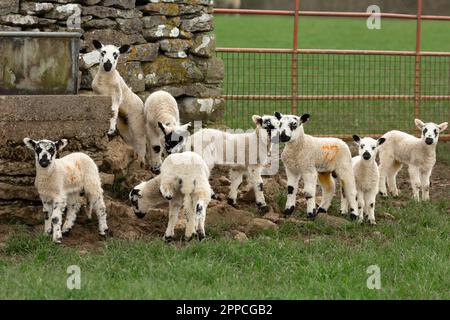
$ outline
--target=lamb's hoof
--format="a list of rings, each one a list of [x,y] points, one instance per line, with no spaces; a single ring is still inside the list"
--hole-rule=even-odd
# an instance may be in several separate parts
[[[354,221],[358,219],[358,216],[353,213],[350,214],[350,218],[353,222]]]
[[[190,242],[196,234],[192,234],[194,235],[188,236],[184,235],[183,240],[183,241],[188,242]]]
[[[376,225],[376,221],[374,220],[369,220],[370,225]]]
[[[111,131],[112,130],[108,131],[107,135],[109,140],[110,141],[115,138],[118,134],[117,130]]]
[[[198,240],[201,241],[205,238],[205,234],[202,232],[198,232]]]
[[[231,206],[236,207],[236,201],[231,198],[227,198],[227,203]]]
[[[172,196],[168,195],[167,196],[166,194],[165,199],[170,201],[171,199],[172,201]]]
[[[46,230],[45,229],[44,234],[49,236],[52,235],[53,232],[51,228],[50,230]]]
[[[269,207],[267,205],[257,204],[259,213],[261,214],[265,214],[265,213],[269,212]]]
[[[71,227],[70,229],[64,230],[62,230],[62,232],[63,236],[64,236],[68,235],[71,231]]]
[[[308,212],[307,215],[307,219],[310,220],[315,220],[315,218],[316,218],[318,214],[318,210],[317,210],[314,208],[312,212]]]
[[[284,215],[287,216],[291,215],[294,211],[295,207],[294,206],[290,206],[292,207],[286,208],[284,210]]]
[[[382,197],[387,197],[387,194],[382,192],[379,192],[379,195]]]
[[[341,210],[339,211],[341,215],[346,215],[349,213],[345,210]]]
[[[164,241],[167,243],[169,243],[173,241],[173,237],[171,236],[164,236]]]
[[[54,240],[55,245],[56,244],[61,244],[62,242],[62,237],[60,237]]]
[[[327,213],[327,210],[321,207],[320,206],[317,210],[317,213]]]
[[[216,193],[212,193],[211,198],[211,199],[218,200],[218,197]]]

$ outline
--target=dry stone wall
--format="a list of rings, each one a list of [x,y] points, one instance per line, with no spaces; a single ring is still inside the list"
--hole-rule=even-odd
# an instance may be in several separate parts
[[[151,92],[161,89],[168,91],[177,98],[183,120],[212,119],[220,116],[224,103],[220,96],[224,71],[223,62],[214,56],[215,42],[213,31],[212,0],[0,0],[0,31],[77,31],[82,33],[80,51],[80,93],[91,92],[91,83],[98,69],[98,54],[92,46],[92,40],[96,39],[104,43],[117,45],[128,44],[132,45],[131,51],[120,58],[118,69],[129,86],[144,100]]]

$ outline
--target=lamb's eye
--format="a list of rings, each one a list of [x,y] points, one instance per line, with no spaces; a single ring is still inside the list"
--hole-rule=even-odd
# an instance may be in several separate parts
[[[372,150],[375,150],[375,147],[372,147]]]
[[[115,51],[113,55],[116,60],[118,56],[118,55]]]
[[[101,54],[102,57],[104,57],[106,53],[105,51],[102,51]]]
[[[426,127],[423,131],[423,134],[426,134],[427,133],[427,129]]]
[[[42,150],[42,148],[41,147],[37,147],[36,149],[36,153],[40,153]]]
[[[436,137],[438,133],[436,129],[434,129],[434,133]]]

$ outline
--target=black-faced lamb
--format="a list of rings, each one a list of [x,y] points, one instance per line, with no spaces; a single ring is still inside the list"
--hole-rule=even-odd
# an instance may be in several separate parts
[[[361,138],[357,135],[353,135],[353,139],[357,143],[359,155],[352,158],[352,165],[355,178],[357,194],[358,212],[359,217],[363,218],[365,213],[368,217],[368,219],[371,224],[376,224],[375,217],[375,207],[376,197],[378,193],[379,175],[379,171],[376,159],[378,147],[385,142],[385,138],[380,138],[377,140],[369,137]],[[348,204],[343,192],[341,189],[341,213],[346,214],[348,209]]]
[[[24,142],[27,147],[35,152],[36,166],[36,175],[35,184],[43,204],[43,208],[45,224],[45,232],[49,234],[53,233],[53,241],[57,243],[61,243],[62,235],[67,233],[71,230],[73,226],[81,206],[79,202],[80,193],[84,193],[88,201],[87,217],[91,219],[93,209],[97,215],[98,219],[99,234],[105,236],[108,229],[106,220],[107,216],[106,209],[103,198],[103,192],[100,178],[97,166],[93,160],[87,155],[83,153],[73,153],[56,160],[56,154],[66,146],[68,142],[66,139],[59,140],[55,142],[48,140],[42,140],[36,141],[29,138],[24,138]],[[67,213],[64,225],[62,225],[63,213]]]
[[[396,176],[404,164],[408,165],[408,170],[414,199],[420,202],[420,190],[422,193],[422,200],[429,200],[430,180],[431,173],[436,161],[436,147],[440,133],[448,128],[448,123],[446,122],[440,124],[430,123],[425,123],[419,119],[415,119],[415,125],[421,132],[421,138],[396,130],[390,131],[382,136],[387,140],[379,149],[380,171],[379,191],[382,196],[387,196],[386,182],[388,188],[392,195],[398,196],[399,192],[396,183]]]
[[[110,121],[110,127],[108,133],[109,138],[114,137],[118,132],[127,144],[132,146],[137,155],[140,162],[145,163],[146,148],[145,129],[145,125],[143,111],[143,102],[127,85],[116,69],[117,64],[120,54],[126,53],[130,48],[129,44],[118,47],[111,45],[104,45],[95,39],[93,42],[94,46],[100,53],[100,64],[99,69],[92,83],[92,87],[95,94],[110,96],[112,100],[112,108],[113,116]]]
[[[342,140],[335,138],[320,138],[311,136],[304,133],[303,124],[309,120],[309,114],[304,114],[300,117],[295,115],[281,115],[278,111],[274,114],[279,120],[280,141],[286,144],[281,156],[286,171],[288,187],[288,191],[287,200],[284,212],[287,215],[292,214],[295,208],[297,190],[300,177],[304,179],[304,192],[307,204],[307,218],[313,219],[321,212],[327,212],[335,192],[335,184],[331,174],[335,171],[343,186],[345,196],[349,202],[351,218],[355,220],[358,216],[356,200],[356,189],[351,160],[352,159],[350,151],[347,145]],[[317,179],[323,191],[321,205],[316,210],[316,204],[315,200]]]

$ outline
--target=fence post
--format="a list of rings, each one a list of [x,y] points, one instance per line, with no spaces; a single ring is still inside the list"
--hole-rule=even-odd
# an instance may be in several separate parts
[[[420,54],[421,48],[421,28],[422,6],[422,0],[418,0],[417,3],[416,29],[416,39],[415,62],[415,76],[414,99],[414,114],[415,118],[420,118],[420,105],[421,99],[420,95],[421,75],[421,58]]]
[[[298,30],[299,8],[299,0],[295,0],[294,24],[294,32],[293,46],[291,64],[291,86],[292,84],[291,91],[292,98],[291,105],[291,114],[297,114],[297,60],[298,38]]]

